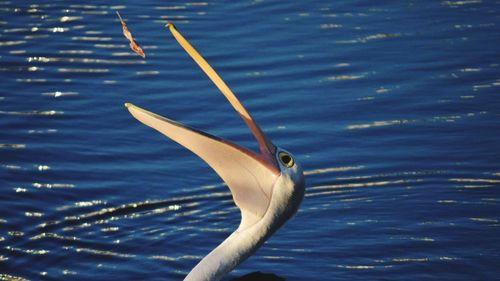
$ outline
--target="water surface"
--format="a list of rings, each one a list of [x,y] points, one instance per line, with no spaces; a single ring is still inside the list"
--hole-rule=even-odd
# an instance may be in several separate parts
[[[0,1],[0,280],[181,280],[198,261],[236,228],[240,216],[225,185],[207,165],[183,148],[134,120],[122,105],[126,101],[254,149],[255,141],[231,106],[171,37],[164,24],[172,20],[229,84],[273,142],[293,153],[306,170],[307,194],[298,214],[253,256],[229,275],[227,280],[255,271],[274,273],[288,280],[496,280],[500,274],[499,265],[500,223],[500,141],[499,3],[494,1],[377,1],[315,1],[283,3],[262,1],[206,2],[147,1],[139,4],[128,1],[102,1],[91,3],[44,1]],[[131,52],[114,11],[120,12],[148,56],[145,60]]]

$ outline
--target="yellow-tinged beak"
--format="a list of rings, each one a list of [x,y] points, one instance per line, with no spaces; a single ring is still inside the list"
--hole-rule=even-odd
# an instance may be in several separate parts
[[[272,143],[265,135],[260,128],[254,121],[251,116],[232,91],[206,60],[201,55],[183,36],[172,23],[168,23],[167,26],[174,37],[178,42],[191,57],[213,82],[242,118],[250,129],[257,140],[259,144],[260,149],[263,154],[271,154],[273,158],[276,151],[276,147]]]
[[[248,149],[212,135],[189,127],[180,123],[153,113],[129,103],[124,104],[133,116],[142,123],[158,131],[169,138],[187,148],[206,162],[224,181],[230,189],[236,204],[242,210],[242,214],[247,216],[252,216],[252,220],[262,217],[265,213],[269,204],[272,193],[272,189],[276,180],[280,173],[276,160],[270,161],[270,155],[265,157]]]
[[[232,193],[235,203],[242,211],[243,221],[254,221],[262,217],[269,205],[274,184],[280,173],[280,168],[276,159],[276,147],[265,135],[235,95],[210,65],[178,31],[172,23],[167,26],[177,41],[221,91],[245,122],[255,137],[259,145],[260,154],[226,140],[195,129],[128,103],[124,104],[133,116],[142,123],[156,130],[195,153],[214,169],[221,178],[226,182]]]

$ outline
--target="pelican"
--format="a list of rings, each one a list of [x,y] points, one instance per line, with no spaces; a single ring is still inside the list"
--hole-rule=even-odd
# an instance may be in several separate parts
[[[274,145],[259,127],[245,108],[226,84],[210,65],[170,22],[167,27],[177,41],[190,56],[214,83],[242,118],[251,131],[258,143],[260,152],[257,153],[227,140],[217,137],[156,114],[129,103],[124,104],[133,117],[188,149],[205,161],[222,179],[229,188],[234,202],[241,212],[241,221],[238,228],[226,239],[199,262],[183,280],[188,281],[210,281],[219,280],[254,253],[270,236],[295,214],[304,196],[304,178],[302,169],[291,153]]]

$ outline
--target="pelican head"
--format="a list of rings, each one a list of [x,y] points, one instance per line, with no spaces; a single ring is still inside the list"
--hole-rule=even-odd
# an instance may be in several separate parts
[[[129,103],[125,104],[131,114],[142,123],[158,131],[191,151],[205,161],[224,181],[230,189],[233,199],[241,213],[241,221],[239,227],[225,240],[199,262],[187,276],[184,280],[219,280],[226,274],[251,255],[279,228],[296,212],[304,196],[304,180],[302,168],[291,153],[274,145],[262,131],[230,89],[206,61],[177,30],[172,24],[167,24],[169,29],[180,44],[216,85],[243,119],[258,142],[260,151],[256,152],[234,143],[161,116]]]

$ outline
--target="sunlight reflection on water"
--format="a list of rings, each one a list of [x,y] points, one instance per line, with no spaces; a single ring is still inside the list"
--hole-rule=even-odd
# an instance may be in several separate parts
[[[498,133],[499,104],[496,95],[500,83],[497,34],[498,3],[475,1],[440,1],[423,5],[406,2],[350,3],[276,3],[257,1],[228,3],[204,2],[78,4],[57,1],[17,2],[0,0],[0,72],[3,78],[0,93],[0,255],[1,280],[105,280],[114,279],[179,280],[239,224],[239,214],[225,185],[205,164],[185,150],[133,121],[122,106],[124,101],[133,101],[174,119],[250,147],[255,144],[242,123],[222,97],[168,34],[164,23],[174,21],[228,82],[274,142],[294,153],[305,168],[307,194],[299,213],[250,259],[229,275],[229,279],[253,271],[271,272],[290,280],[424,280],[492,280],[498,277],[499,201],[496,189],[500,184]],[[118,9],[149,56],[145,61],[131,52],[115,14]]]

